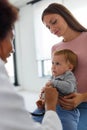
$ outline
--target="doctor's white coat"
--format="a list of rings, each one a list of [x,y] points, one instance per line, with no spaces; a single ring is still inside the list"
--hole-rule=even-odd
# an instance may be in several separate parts
[[[62,130],[62,128],[60,120],[57,114],[55,113],[57,112],[51,111],[47,111],[44,117],[42,124],[37,123],[32,120],[31,116],[27,110],[25,109],[24,104],[23,98],[17,94],[14,90],[14,86],[10,83],[8,75],[5,68],[4,62],[0,59],[0,130]]]

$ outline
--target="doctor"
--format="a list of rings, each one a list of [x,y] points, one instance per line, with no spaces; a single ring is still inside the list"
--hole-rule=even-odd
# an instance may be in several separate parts
[[[0,130],[62,130],[62,126],[59,118],[55,111],[57,102],[58,95],[56,89],[51,87],[51,86],[46,88],[45,91],[45,105],[46,111],[42,124],[37,123],[32,120],[31,116],[27,110],[25,109],[24,104],[22,97],[16,94],[14,90],[14,86],[10,83],[9,78],[7,72],[5,68],[5,63],[7,62],[7,58],[9,57],[11,52],[13,52],[12,43],[13,37],[12,28],[17,20],[18,18],[18,12],[17,8],[12,5],[8,2],[4,2],[3,0],[0,0]],[[50,92],[51,94],[51,95],[49,94]]]

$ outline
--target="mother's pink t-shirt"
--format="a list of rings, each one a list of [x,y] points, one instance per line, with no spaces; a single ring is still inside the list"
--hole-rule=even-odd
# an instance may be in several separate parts
[[[75,74],[77,81],[78,85],[77,88],[78,92],[84,93],[82,92],[87,92],[87,32],[82,32],[84,33],[81,33],[78,37],[71,41],[67,42],[61,42],[57,44],[52,47],[52,52],[56,50],[65,49],[65,48],[70,49],[76,53],[78,57],[78,65],[76,69]]]

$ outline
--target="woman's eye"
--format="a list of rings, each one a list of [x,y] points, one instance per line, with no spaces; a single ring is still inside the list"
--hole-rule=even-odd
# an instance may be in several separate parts
[[[56,20],[52,22],[52,24],[56,24],[57,22],[57,20]]]

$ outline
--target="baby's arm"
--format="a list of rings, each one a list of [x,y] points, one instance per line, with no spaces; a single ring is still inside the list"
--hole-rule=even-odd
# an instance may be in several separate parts
[[[76,81],[75,76],[71,73],[69,74],[65,77],[63,79],[59,79],[58,77],[58,79],[54,79],[51,81],[54,87],[56,87],[61,94],[66,95],[76,91],[77,82]]]

